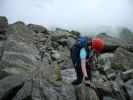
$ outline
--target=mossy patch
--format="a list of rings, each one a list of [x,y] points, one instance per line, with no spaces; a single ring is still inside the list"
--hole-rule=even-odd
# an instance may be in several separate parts
[[[112,63],[111,66],[112,69],[122,71],[126,71],[127,70],[125,66],[121,64],[118,64]]]
[[[53,66],[53,76],[52,74],[53,80],[57,81],[62,80],[61,73],[61,69],[59,65],[55,62],[54,61],[52,68]]]
[[[1,64],[1,71],[3,71],[10,74],[17,74],[25,72],[28,72],[32,71],[35,66],[28,64],[25,63],[21,64],[17,64],[6,62],[3,61]]]

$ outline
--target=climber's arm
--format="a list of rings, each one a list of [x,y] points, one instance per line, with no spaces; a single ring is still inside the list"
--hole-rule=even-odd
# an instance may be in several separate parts
[[[87,54],[85,48],[82,48],[80,51],[80,55],[81,63],[81,67],[83,74],[84,77],[88,77],[86,69],[86,58]]]

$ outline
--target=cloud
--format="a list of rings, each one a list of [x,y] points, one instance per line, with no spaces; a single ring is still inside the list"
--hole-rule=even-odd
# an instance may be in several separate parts
[[[20,20],[24,21],[28,23],[34,23],[43,25],[49,27],[58,27],[77,30],[84,32],[88,32],[90,30],[100,26],[112,26],[110,27],[122,26],[127,27],[133,30],[133,4],[132,0],[1,0],[0,3],[0,7],[1,7],[0,11],[0,15],[2,15],[7,16],[10,22],[11,23]]]

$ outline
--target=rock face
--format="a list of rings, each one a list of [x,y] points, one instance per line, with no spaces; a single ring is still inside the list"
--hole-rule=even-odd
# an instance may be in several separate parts
[[[106,34],[102,33],[102,34],[97,35],[102,38],[105,42],[104,41],[105,45],[103,52],[111,52],[115,51],[118,47],[123,46],[127,45],[126,44],[125,42],[120,39],[113,37],[109,36]]]
[[[40,25],[29,24],[27,27],[33,31],[37,33],[47,33],[47,29],[44,27]]]
[[[0,33],[7,31],[8,25],[8,21],[6,17],[2,16],[0,16]]]
[[[132,69],[133,62],[132,58],[133,60],[133,53],[130,52],[122,48],[118,48],[115,52],[114,54],[114,58],[112,60],[112,67],[117,69],[120,70],[125,71],[129,69]]]
[[[8,21],[6,17],[0,16],[0,40],[5,40],[7,37],[6,31],[8,30]]]
[[[70,49],[75,42],[79,37],[80,33],[75,31],[70,31],[58,28],[54,31],[50,31],[44,27],[39,25],[31,24],[27,25],[20,21],[13,24],[8,25],[8,20],[4,17],[0,17],[0,100],[132,100],[133,95],[132,92],[132,86],[133,70],[132,66],[133,52],[132,45],[129,45],[129,42],[132,42],[130,38],[128,42],[126,40],[122,41],[124,37],[129,37],[129,35],[123,34],[126,36],[117,38],[112,37],[105,34],[99,34],[99,36],[103,38],[105,42],[105,47],[102,53],[99,57],[99,63],[96,70],[92,71],[92,81],[90,86],[87,86],[83,83],[77,86],[72,86],[70,82],[76,78],[76,77],[72,62],[70,56]],[[125,31],[128,33],[130,31]]]
[[[127,50],[131,52],[133,52],[133,47],[131,43],[132,43],[132,38],[131,40],[132,36],[132,33],[127,33],[127,34],[120,32],[122,33],[118,33],[120,34],[119,38],[113,37],[110,36],[105,33],[98,34],[97,36],[101,37],[105,42],[105,46],[103,52],[103,53],[108,52],[113,52],[119,47],[125,48]],[[130,39],[127,38],[130,37]]]
[[[133,38],[133,34],[130,30],[126,28],[122,28],[121,30],[120,28],[120,34],[119,32],[120,39],[121,39],[127,43],[131,45],[132,45],[133,41],[132,43]]]
[[[33,70],[38,66],[36,56],[38,55],[38,51],[34,48],[32,41],[33,41],[34,32],[33,32],[26,27],[25,24],[21,22],[18,22],[14,24],[10,26],[9,26],[11,31],[8,32],[8,39],[3,41],[2,40],[2,44],[1,48],[3,51],[3,53],[0,64],[1,66],[1,70],[0,72],[4,74],[4,75],[15,74],[24,73],[28,71],[28,72]]]

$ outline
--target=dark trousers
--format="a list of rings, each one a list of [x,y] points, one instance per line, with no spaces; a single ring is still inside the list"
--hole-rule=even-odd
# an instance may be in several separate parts
[[[83,77],[83,74],[80,62],[79,64],[78,64],[75,66],[74,67],[76,72],[77,80],[78,80],[82,81]],[[89,80],[91,80],[91,70],[90,65],[89,67],[86,63],[87,76],[88,75]]]

